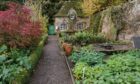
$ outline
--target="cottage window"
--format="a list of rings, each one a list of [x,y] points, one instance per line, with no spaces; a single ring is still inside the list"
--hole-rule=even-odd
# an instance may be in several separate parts
[[[87,24],[85,23],[87,22],[81,22],[77,23],[77,30],[81,30],[85,29]]]
[[[60,25],[60,30],[66,30],[67,28],[67,24],[64,23]]]
[[[77,24],[77,28],[78,30],[82,30],[84,26],[84,24],[82,22]]]

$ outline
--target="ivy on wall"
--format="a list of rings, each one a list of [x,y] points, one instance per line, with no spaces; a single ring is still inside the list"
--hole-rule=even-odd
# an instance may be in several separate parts
[[[91,24],[92,32],[95,34],[99,33],[99,25],[101,18],[101,13],[97,13],[91,16]]]

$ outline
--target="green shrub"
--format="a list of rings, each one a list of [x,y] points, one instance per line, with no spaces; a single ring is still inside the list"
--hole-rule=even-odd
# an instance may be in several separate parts
[[[94,80],[95,79],[96,81],[95,82],[99,84],[103,84],[101,83],[100,82],[101,80],[103,83],[114,84],[114,83],[117,84],[115,83],[120,84],[128,84],[126,83],[133,84],[139,84],[140,82],[138,79],[139,79],[140,75],[140,61],[139,63],[140,58],[139,57],[135,57],[137,56],[136,54],[134,55],[135,54],[132,55],[133,52],[130,53],[132,54],[125,53],[127,54],[123,54],[115,55],[108,60],[107,60],[106,64],[102,67],[99,68],[102,68],[102,71],[98,73],[95,73],[93,72],[95,76]],[[95,68],[92,69],[95,70]]]
[[[14,81],[17,75],[18,74],[22,72],[22,71],[26,71],[30,69],[31,67],[31,63],[30,65],[28,57],[30,53],[30,51],[21,49],[20,50],[18,49],[14,49],[8,50],[8,49],[4,44],[0,49],[1,54],[0,57],[0,80],[2,83],[3,84],[8,84],[12,82],[13,79]],[[13,84],[17,84],[16,83],[12,83]],[[19,84],[21,83],[17,83],[18,84]]]
[[[81,75],[78,75],[82,73],[80,71],[79,69],[83,70],[82,69],[80,65],[78,66],[76,65],[74,69],[75,71],[74,70],[74,75],[77,79],[77,80],[82,82],[84,84],[94,84],[92,83],[97,84],[139,84],[140,82],[139,77],[140,79],[140,50],[132,50],[134,51],[130,51],[125,53],[116,54],[112,56],[108,60],[107,59],[105,64],[98,64],[91,68],[88,68],[87,73],[82,74],[82,75],[86,75],[85,76],[87,77],[85,78],[83,80]],[[86,64],[87,65],[82,65],[83,69],[85,67],[92,67],[90,66]],[[86,76],[89,70],[91,75],[92,76],[87,76]],[[80,78],[82,79],[80,79],[78,78]]]
[[[41,40],[37,48],[35,49],[36,48],[31,49],[33,48],[23,49],[14,49],[12,48],[10,49],[5,45],[0,46],[0,83],[5,84],[28,84],[26,83],[29,78],[31,73],[33,69],[37,63],[41,55],[42,50],[44,45],[44,43],[46,40],[47,35],[43,35],[45,36],[42,36],[42,42]]]
[[[73,35],[71,35],[63,34],[62,39],[66,42],[79,45],[84,45],[92,43],[97,43],[106,42],[106,39],[101,35],[94,35],[88,32],[78,32]]]
[[[75,63],[80,61],[81,62],[85,62],[92,66],[93,65],[100,63],[104,62],[103,61],[103,57],[106,55],[100,52],[97,52],[92,49],[93,46],[87,46],[89,47],[84,47],[78,51],[75,52],[75,50],[69,58],[74,62],[75,62]]]
[[[74,77],[79,80],[86,78],[90,78],[93,74],[92,73],[92,68],[90,66],[89,67],[87,63],[83,62],[78,62],[75,66],[74,70],[73,68]]]

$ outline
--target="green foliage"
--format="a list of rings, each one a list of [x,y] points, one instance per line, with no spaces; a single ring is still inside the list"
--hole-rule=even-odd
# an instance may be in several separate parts
[[[15,76],[23,70],[29,70],[31,67],[31,63],[30,65],[28,57],[30,53],[30,52],[29,50],[19,49],[21,50],[17,49],[11,49],[10,51],[6,50],[9,49],[4,45],[1,47],[0,48],[1,53],[2,53],[4,54],[0,55],[0,82],[1,80],[3,84],[11,83],[9,82],[14,79]]]
[[[122,28],[123,30],[125,23],[123,19],[123,13],[124,13],[122,9],[122,6],[115,6],[117,7],[112,7],[111,12],[111,17],[113,24],[114,22],[114,27],[118,30],[116,31],[117,37],[118,35]]]
[[[0,45],[0,54],[1,54],[7,50],[7,46],[6,45],[2,45],[1,47]]]
[[[32,65],[28,67],[31,69],[26,70],[28,69],[22,69],[20,73],[16,74],[17,75],[13,77],[15,78],[11,81],[11,84],[27,84],[28,83],[27,80],[29,80],[31,72],[32,72],[36,65],[37,64],[42,52],[42,50],[46,41],[47,37],[47,35],[43,35],[42,38],[42,39],[35,50],[33,51],[32,52],[28,58],[29,62],[30,65]]]
[[[140,76],[140,61],[139,63],[140,58],[139,57],[140,51],[131,51],[133,52],[129,52],[124,54],[113,55],[109,60],[108,59],[106,63],[103,67],[99,67],[102,68],[102,71],[98,73],[94,73],[95,75],[95,80],[97,81],[94,81],[100,84],[99,80],[100,81],[104,81],[104,83],[108,83],[109,84],[113,83],[114,84],[114,83],[121,84],[128,84],[126,83],[133,84],[137,84],[137,83],[139,84],[140,82],[139,80],[137,80]],[[137,53],[134,53],[135,52]]]
[[[99,26],[100,27],[101,13],[97,13],[91,16],[91,24],[90,25],[92,26],[90,26],[92,30],[93,34],[98,34],[100,32],[99,28],[100,30]]]
[[[75,63],[79,61],[78,60],[82,57],[84,56],[82,55],[86,56],[87,53],[84,52],[87,51],[91,49],[92,49],[93,46],[92,45],[88,45],[90,46],[82,47],[82,48],[78,50],[74,50],[72,54],[69,58],[70,59]]]
[[[7,46],[6,45],[2,45],[1,47],[0,45],[0,64],[2,64],[7,58],[6,54],[8,53],[6,53],[7,49]]]
[[[76,33],[75,34],[70,36],[71,35],[64,34],[62,37],[62,39],[66,42],[79,45],[85,45],[90,43],[94,43],[99,42],[97,43],[106,42],[106,39],[101,35],[94,35],[88,32],[78,32]]]
[[[43,48],[44,43],[46,40],[47,35],[43,35],[45,36],[42,36],[42,40],[39,44],[36,50],[31,54],[31,50],[32,50],[31,48],[25,49],[8,49],[6,45],[2,45],[0,48],[0,80],[2,84],[21,84],[25,83],[26,84],[28,77],[29,79],[30,73],[31,72],[38,61]]]
[[[85,80],[84,78],[83,80],[81,75],[78,75],[81,73],[79,69],[79,71],[76,71],[80,68],[82,70],[81,66],[77,66],[77,64],[74,69],[75,70],[74,72],[74,76],[78,78],[77,80],[81,81],[84,84],[94,84],[92,83],[97,84],[139,84],[140,82],[139,78],[140,76],[140,50],[132,50],[134,51],[130,51],[125,53],[115,54],[108,59],[105,64],[98,64],[93,67],[92,68],[88,65],[82,65],[83,69],[85,67],[89,67],[91,68],[87,68],[92,70],[86,70],[91,72],[89,73],[93,76],[87,76],[86,75],[88,74],[87,73],[81,74],[86,76]]]
[[[29,50],[19,49],[10,49],[12,50],[8,49],[9,48],[5,45],[1,45],[3,46],[0,46],[0,80],[2,83],[3,84],[8,84],[12,81],[10,80],[14,80],[14,77],[19,73],[24,70],[28,70],[32,67],[31,66],[29,62],[28,55],[29,57],[30,52]]]
[[[96,64],[104,62],[103,61],[103,57],[106,55],[100,52],[96,52],[91,48],[94,46],[87,46],[89,47],[84,47],[78,51],[76,52],[74,51],[70,57],[71,60],[76,63],[77,62],[83,62],[87,63],[92,66]]]
[[[74,70],[73,68],[74,77],[76,77],[76,79],[80,80],[85,78],[89,78],[93,75],[92,72],[92,68],[90,66],[89,67],[87,63],[83,62],[78,62],[75,66]]]
[[[88,33],[84,32],[77,32],[79,33],[75,33],[73,37],[75,41],[75,43],[76,41],[78,45],[80,42],[80,44],[90,42],[92,38],[92,35]]]
[[[117,5],[127,2],[129,0],[109,0],[109,5],[114,5],[112,6]]]
[[[45,15],[47,15],[49,18],[49,23],[53,24],[54,22],[53,16],[54,18],[54,16],[59,10],[63,4],[63,1],[66,1],[64,0],[49,0],[49,2],[46,0],[41,0],[44,1],[40,4],[42,4],[41,11],[42,9],[42,14]],[[39,0],[38,0],[39,2],[41,1]]]
[[[103,61],[104,54],[102,53],[96,52],[94,51],[90,52],[92,51],[87,51],[84,57],[83,55],[79,60],[80,61],[88,63],[90,65],[94,65],[100,63],[104,62]]]

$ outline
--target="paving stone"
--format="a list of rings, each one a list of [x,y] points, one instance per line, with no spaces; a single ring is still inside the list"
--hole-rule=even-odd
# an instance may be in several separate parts
[[[61,51],[61,50],[58,45],[58,38],[55,36],[49,36],[47,44],[44,49],[42,58],[40,60],[36,70],[35,71],[32,77],[31,78],[30,83],[28,84],[72,84],[72,82],[68,68],[66,64],[64,56],[62,56]]]

